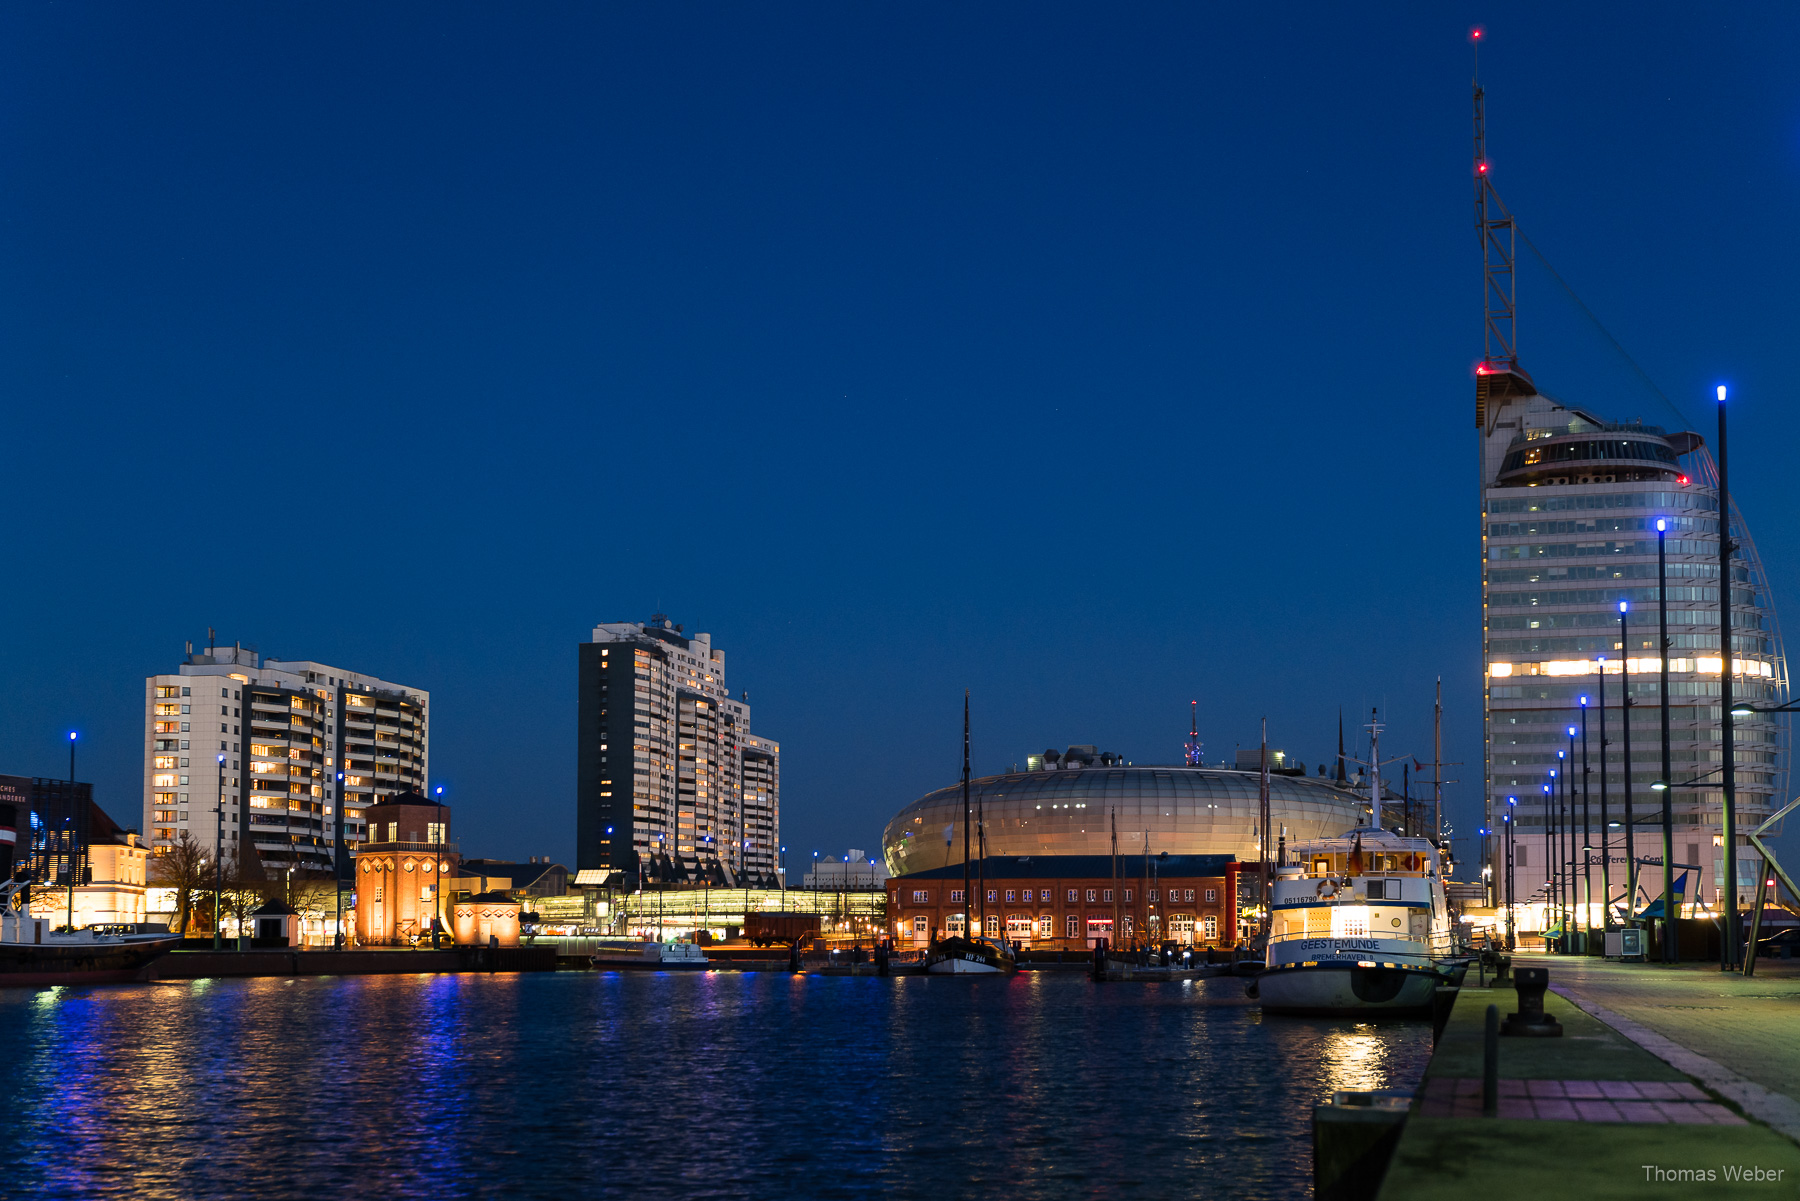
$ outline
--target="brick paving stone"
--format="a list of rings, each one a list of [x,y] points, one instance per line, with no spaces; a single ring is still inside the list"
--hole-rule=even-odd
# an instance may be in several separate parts
[[[1522,1097],[1507,1097],[1498,1100],[1498,1117],[1509,1119],[1535,1119],[1537,1116],[1530,1100]]]
[[[1573,1102],[1559,1098],[1540,1098],[1535,1101],[1536,1116],[1542,1120],[1571,1121],[1582,1120]]]
[[[1636,1085],[1639,1095],[1647,1099],[1664,1100],[1676,1100],[1681,1098],[1676,1089],[1675,1082],[1653,1081],[1638,1081]]]
[[[1565,1097],[1564,1082],[1555,1080],[1533,1080],[1527,1082],[1529,1095],[1535,1098],[1552,1097],[1559,1098]]]
[[[1694,1101],[1703,1101],[1708,1100],[1707,1094],[1694,1083],[1686,1081],[1680,1081],[1673,1084],[1678,1098]]]
[[[1696,1110],[1707,1114],[1715,1124],[1726,1125],[1747,1125],[1746,1119],[1734,1113],[1724,1106],[1716,1103],[1706,1102],[1697,1102],[1692,1104]]]
[[[1604,1095],[1598,1082],[1573,1080],[1563,1082],[1566,1096],[1572,1099],[1602,1099]]]
[[[1594,1122],[1614,1122],[1622,1120],[1617,1109],[1612,1102],[1604,1100],[1595,1101],[1575,1101],[1574,1105],[1582,1120]]]
[[[1635,1082],[1627,1081],[1598,1081],[1597,1083],[1603,1095],[1610,1099],[1621,1100],[1632,1100],[1640,1098],[1641,1094],[1637,1090]]]
[[[1686,1125],[1713,1124],[1711,1116],[1700,1111],[1694,1103],[1681,1101],[1660,1101],[1653,1103],[1669,1122]]]
[[[1615,1103],[1622,1119],[1626,1121],[1635,1122],[1661,1123],[1666,1121],[1666,1117],[1659,1109],[1656,1103],[1651,1101],[1621,1101]]]

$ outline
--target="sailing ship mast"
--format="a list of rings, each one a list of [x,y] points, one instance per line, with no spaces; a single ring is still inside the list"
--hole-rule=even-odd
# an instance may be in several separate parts
[[[964,806],[964,888],[963,892],[965,908],[963,937],[972,937],[970,929],[973,907],[971,903],[971,835],[972,815],[970,795],[970,742],[969,691],[965,689],[964,738],[964,750],[962,776],[962,786]]]

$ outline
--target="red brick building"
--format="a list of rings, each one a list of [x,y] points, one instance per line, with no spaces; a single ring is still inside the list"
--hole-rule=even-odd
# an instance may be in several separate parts
[[[1231,947],[1238,939],[1238,862],[1229,855],[1173,855],[1144,862],[1141,857],[1075,856],[990,857],[982,866],[980,890],[985,892],[985,934],[1032,948],[1086,951],[1103,937],[1118,947],[1170,939],[1180,945]],[[962,933],[965,911],[963,865],[954,864],[888,880],[888,924],[899,949],[927,945],[933,938]],[[978,891],[973,912],[983,914],[982,891]]]

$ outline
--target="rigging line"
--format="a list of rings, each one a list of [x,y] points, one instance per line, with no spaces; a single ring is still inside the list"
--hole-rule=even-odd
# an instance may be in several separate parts
[[[1517,235],[1549,274],[1626,363],[1652,392],[1665,404],[1683,427],[1693,429],[1693,424],[1688,418],[1626,350],[1560,275],[1523,229],[1515,225]]]

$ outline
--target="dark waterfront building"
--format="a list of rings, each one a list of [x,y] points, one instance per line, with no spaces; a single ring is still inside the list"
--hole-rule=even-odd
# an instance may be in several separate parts
[[[970,878],[977,895],[973,907],[964,902],[964,867],[960,862],[890,879],[887,883],[890,930],[898,947],[924,946],[939,937],[963,933],[965,912],[973,912],[982,922],[985,935],[1041,949],[1086,951],[1104,937],[1117,947],[1171,940],[1182,946],[1233,946],[1238,938],[1239,863],[1231,855],[1088,855],[990,856]]]
[[[734,888],[778,887],[779,803],[779,745],[751,734],[748,696],[733,698],[725,684],[723,651],[713,647],[708,633],[690,637],[659,613],[646,623],[617,622],[598,625],[578,653],[577,870],[612,869],[649,882],[711,883]]]

